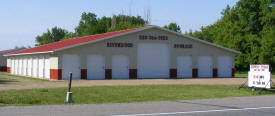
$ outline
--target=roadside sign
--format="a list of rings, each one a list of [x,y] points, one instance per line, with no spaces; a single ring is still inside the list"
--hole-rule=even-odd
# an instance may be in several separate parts
[[[252,64],[254,65],[250,65],[250,71],[248,73],[248,87],[265,88],[266,88],[270,89],[271,87],[271,73],[269,71],[269,65],[260,65]]]

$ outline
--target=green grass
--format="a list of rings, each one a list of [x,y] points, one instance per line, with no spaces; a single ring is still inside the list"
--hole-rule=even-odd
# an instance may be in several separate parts
[[[85,87],[72,87],[73,96],[73,100],[74,104],[88,104],[111,103],[139,102],[153,101],[182,100],[198,99],[219,98],[227,97],[248,96],[262,95],[271,94],[275,93],[271,91],[253,92],[247,88],[243,88],[239,91],[236,86],[228,86],[220,85],[222,86],[198,85],[141,85],[139,86],[107,86]],[[0,91],[0,106],[17,105],[37,105],[60,104],[65,104],[66,88],[52,88],[50,89],[34,89],[16,90],[12,90]]]
[[[20,79],[24,80],[37,81],[47,81],[49,80],[45,80],[37,78],[28,77],[15,75],[12,75],[5,72],[0,72],[0,82],[1,80],[14,79]]]
[[[248,72],[237,72],[236,74],[235,72],[235,77],[240,78],[248,78]],[[275,74],[273,72],[271,75],[271,78],[275,78]]]
[[[4,72],[0,72],[0,86],[3,86],[1,87],[8,85],[25,85],[33,83],[37,83],[45,82],[49,81],[47,80],[36,78],[22,76],[12,75]]]

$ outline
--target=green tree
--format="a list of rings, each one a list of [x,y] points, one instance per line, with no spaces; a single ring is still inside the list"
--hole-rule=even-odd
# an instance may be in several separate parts
[[[191,31],[184,33],[198,38],[221,45],[227,47],[237,50],[242,52],[242,54],[236,57],[235,62],[236,69],[240,71],[249,69],[249,64],[263,63],[267,63],[271,65],[271,67],[275,68],[275,61],[272,59],[275,54],[273,51],[275,38],[274,32],[275,18],[275,12],[274,8],[275,0],[239,0],[236,5],[232,7],[228,6],[221,12],[222,16],[218,21],[211,25],[201,28],[201,30],[193,32]]]
[[[171,30],[175,32],[177,32],[181,33],[181,29],[180,26],[175,23],[169,23],[169,24],[164,26],[164,28]]]
[[[143,20],[140,16],[134,17],[136,16],[119,15],[118,16],[114,16],[112,17],[116,19],[111,19],[116,22],[111,22],[116,24],[110,24],[113,25],[112,27],[108,28],[108,32],[123,30],[133,28],[141,27],[145,26],[145,23],[144,18]]]
[[[97,16],[93,13],[84,13],[86,12],[82,13],[81,18],[79,24],[75,29],[75,32],[77,36],[83,36],[92,35],[98,33],[96,26],[98,25],[98,21]]]
[[[267,34],[263,36],[261,50],[260,57],[259,59],[260,63],[266,64],[270,64],[272,70],[274,73],[275,67],[275,33],[274,29],[275,31],[275,27],[274,25],[271,29],[270,27],[270,33],[267,33]]]
[[[43,33],[42,35],[38,35],[36,38],[36,45],[42,45],[62,40],[78,37],[91,35],[103,33],[133,28],[145,26],[145,21],[139,16],[133,16],[121,15],[115,16],[113,17],[115,22],[112,22],[113,19],[110,17],[106,17],[104,16],[100,18],[98,18],[96,14],[88,12],[84,12],[83,14],[82,12],[81,18],[78,25],[75,29],[75,32],[69,32],[64,29],[59,28],[55,27],[50,30],[48,28],[47,32]],[[111,26],[113,25],[114,27]]]
[[[42,45],[50,43],[59,41],[63,39],[66,35],[69,32],[64,29],[56,27],[53,27],[50,31],[48,28],[47,32],[42,34],[43,35],[38,35],[36,38],[36,46]]]
[[[76,36],[84,36],[96,34],[109,32],[122,30],[132,28],[140,27],[145,25],[145,21],[139,16],[133,16],[121,15],[110,17],[105,17],[97,18],[96,14],[92,13],[87,13],[83,12],[79,24],[75,29]],[[114,22],[112,22],[112,20],[116,21]],[[112,19],[113,18],[114,18],[116,19]],[[112,24],[113,23],[115,24]]]

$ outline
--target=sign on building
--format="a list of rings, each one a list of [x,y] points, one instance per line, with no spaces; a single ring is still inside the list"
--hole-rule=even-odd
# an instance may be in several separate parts
[[[248,73],[248,86],[251,87],[262,88],[266,88],[270,89],[271,87],[271,73],[269,71],[269,65],[256,65],[252,64],[254,65],[250,65],[250,71]]]

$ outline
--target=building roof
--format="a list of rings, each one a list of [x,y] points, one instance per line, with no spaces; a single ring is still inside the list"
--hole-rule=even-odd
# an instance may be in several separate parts
[[[16,48],[14,49],[4,50],[0,51],[0,54],[5,54],[13,52],[20,50],[26,49],[24,48]]]
[[[88,36],[83,37],[75,38],[70,39],[56,42],[31,48],[18,51],[6,54],[4,55],[7,56],[20,55],[31,54],[50,53],[74,47],[91,43],[116,37],[129,34],[132,33],[148,29],[155,28],[162,30],[182,36],[205,44],[219,48],[232,52],[236,54],[240,54],[241,52],[228,48],[215,44],[196,38],[190,36],[184,35],[180,33],[174,32],[167,29],[156,26],[145,26],[147,27],[142,27],[124,30],[120,31],[104,33],[103,34],[99,34]]]
[[[8,50],[4,50],[0,51],[0,53],[8,52],[16,49],[10,49]]]
[[[6,56],[15,55],[32,54],[44,53],[48,53],[53,52],[60,49],[69,47],[92,41],[93,41],[104,38],[111,37],[125,33],[131,32],[137,30],[139,30],[145,27],[139,27],[141,28],[136,28],[119,31],[114,32],[102,33],[104,34],[99,34],[88,36],[76,38],[74,38],[66,40],[55,42],[48,44],[43,45],[32,48],[22,50],[6,54],[5,54]]]

